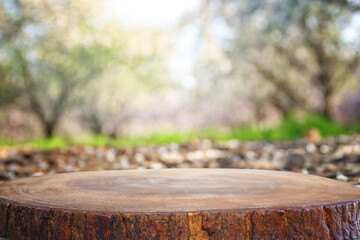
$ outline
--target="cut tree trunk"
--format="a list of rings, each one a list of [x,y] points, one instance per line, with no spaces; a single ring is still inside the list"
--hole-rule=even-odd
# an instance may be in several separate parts
[[[194,169],[168,169],[166,170],[150,170],[108,171],[71,173],[29,178],[0,184],[0,237],[12,239],[360,239],[360,189],[342,182],[319,177],[292,173],[256,170]]]

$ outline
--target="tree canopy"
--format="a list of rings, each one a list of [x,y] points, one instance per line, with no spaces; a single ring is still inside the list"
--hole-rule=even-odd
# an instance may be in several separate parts
[[[214,24],[221,22],[231,33],[227,40],[220,42],[220,48],[226,55],[231,62],[232,69],[225,73],[229,79],[241,79],[242,85],[255,88],[249,93],[257,95],[257,99],[263,99],[262,105],[271,105],[284,113],[294,109],[300,109],[320,112],[326,116],[331,117],[334,105],[347,89],[356,83],[356,73],[359,68],[360,45],[359,36],[350,38],[345,35],[345,31],[350,28],[356,28],[352,22],[360,10],[360,3],[356,1],[307,0],[303,1],[260,1],[204,0],[197,14],[189,15],[195,18],[199,18],[198,25],[205,41],[213,43],[215,36],[222,33],[214,31]]]
[[[0,48],[1,52],[0,79],[2,86],[1,91],[7,94],[2,94],[1,100],[3,104],[16,100],[36,115],[43,128],[44,134],[48,137],[52,136],[66,110],[80,102],[91,104],[95,101],[102,102],[108,100],[98,100],[109,94],[114,86],[106,84],[106,89],[98,87],[108,80],[110,73],[116,68],[123,72],[128,70],[139,75],[136,79],[141,79],[145,82],[153,78],[163,62],[154,60],[158,58],[158,52],[153,52],[148,55],[136,50],[140,45],[130,47],[132,42],[137,41],[137,33],[133,33],[114,20],[109,21],[110,16],[104,16],[98,8],[103,9],[107,7],[100,1],[92,1],[91,4],[82,0],[72,1],[62,0],[49,2],[45,0],[29,1],[10,0],[0,2]],[[113,80],[121,83],[116,85],[119,92],[123,92],[134,78],[125,80],[113,75]],[[91,100],[83,92],[86,86],[95,81],[94,96]],[[88,99],[88,101],[81,100],[80,98]],[[120,99],[112,99],[117,102]],[[121,114],[119,109],[116,113]],[[107,108],[104,104],[103,109]]]

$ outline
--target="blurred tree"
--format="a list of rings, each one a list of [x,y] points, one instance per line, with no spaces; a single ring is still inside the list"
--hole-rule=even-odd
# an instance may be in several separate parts
[[[65,111],[77,97],[76,90],[82,87],[100,75],[109,65],[114,58],[113,46],[107,46],[107,36],[103,36],[96,24],[101,24],[101,19],[96,18],[97,6],[94,0],[90,6],[86,1],[79,0],[75,1],[48,1],[44,0],[30,1],[8,0],[10,1],[0,1],[0,12],[5,13],[0,19],[0,55],[1,61],[0,74],[1,80],[14,91],[18,92],[17,97],[21,98],[23,102],[39,119],[46,137],[51,137]],[[2,91],[11,92],[2,87]]]
[[[3,65],[0,69],[0,108],[1,108],[8,105],[8,104],[13,103],[16,98],[17,94],[16,88],[11,82],[6,80],[6,69]]]
[[[164,89],[169,86],[168,75],[165,62],[171,50],[171,40],[160,31],[143,27],[138,27],[126,32],[127,38],[122,43],[122,60],[121,64],[115,64],[107,69],[106,73],[101,76],[101,80],[93,82],[83,89],[81,98],[82,100],[78,105],[80,112],[80,118],[84,124],[95,134],[102,134],[113,138],[118,137],[126,122],[131,119],[133,112],[136,111],[137,105],[142,104],[141,101],[146,101],[147,97]],[[113,33],[117,26],[112,26],[109,28]],[[119,38],[114,37],[113,40],[117,42]],[[116,33],[121,33],[121,30],[117,30]]]
[[[31,22],[31,17],[26,15],[18,16],[8,9],[22,8],[22,5],[20,1],[0,1],[0,47],[12,41],[19,33],[26,22]],[[17,93],[16,89],[13,84],[8,78],[7,72],[9,69],[9,65],[6,61],[5,52],[1,53],[0,51],[0,108],[14,101],[16,97]]]
[[[119,129],[129,117],[128,107],[130,97],[132,92],[129,92],[129,83],[132,83],[127,79],[123,79],[119,80],[120,71],[117,71],[119,75],[115,75],[116,70],[109,70],[101,82],[98,83],[94,82],[86,86],[84,93],[83,91],[84,96],[80,98],[82,100],[77,104],[76,108],[81,110],[79,111],[80,120],[93,134],[100,135],[104,135],[113,138],[117,136]]]
[[[222,0],[203,0],[196,21],[206,42],[214,43],[214,39],[223,33],[213,26],[222,22],[232,31],[227,41],[223,41],[220,45],[232,63],[232,69],[228,74],[234,79],[242,79],[244,86],[254,86],[252,92],[266,104],[270,103],[283,113],[295,108],[318,111],[330,118],[333,107],[334,97],[355,81],[355,71],[359,68],[360,52],[360,36],[351,39],[344,37],[344,30],[351,28],[352,20],[360,9],[360,3],[356,1],[309,0],[299,1],[295,0],[287,1],[264,1],[258,0],[244,1]],[[190,13],[185,19],[194,19],[195,15]]]

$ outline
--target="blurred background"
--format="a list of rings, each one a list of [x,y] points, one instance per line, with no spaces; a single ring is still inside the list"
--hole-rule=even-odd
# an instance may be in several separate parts
[[[325,155],[320,161],[336,160],[342,164],[341,157],[348,156],[352,165],[340,165],[353,174],[360,158],[358,134],[360,130],[360,0],[293,0],[283,1],[241,0],[189,0],[177,1],[155,0],[151,1],[139,0],[0,0],[0,157],[3,161],[4,178],[16,178],[17,166],[27,165],[9,161],[19,152],[13,149],[38,150],[63,149],[70,146],[78,146],[83,153],[85,146],[112,148],[99,155],[109,157],[111,164],[103,168],[115,169],[152,167],[139,164],[147,160],[147,153],[127,149],[134,147],[156,145],[156,156],[180,149],[183,143],[187,155],[192,147],[208,149],[214,146],[217,150],[208,154],[210,159],[226,159],[220,163],[216,160],[212,167],[231,166],[245,168],[247,164],[233,166],[235,159],[222,156],[234,150],[231,155],[241,159],[261,159],[253,149],[241,141],[264,141],[255,146],[261,154],[269,150],[272,159],[277,156],[274,149],[283,149],[279,165],[254,167],[282,169],[289,154],[289,145],[271,145],[269,141],[292,140],[291,149],[299,148],[305,161],[313,161],[303,154],[316,152]],[[175,165],[179,159],[205,159],[204,151],[191,156],[171,155]],[[122,151],[133,154],[136,164],[121,165]],[[41,170],[28,170],[27,176],[34,171],[38,174],[51,171],[47,161],[42,170],[39,161],[35,165]],[[297,171],[311,172],[310,166],[299,164]],[[347,176],[334,167],[330,176]],[[155,167],[169,167],[166,162],[157,161]],[[78,171],[79,159],[73,161],[72,167]],[[114,159],[119,159],[118,165],[112,166]],[[341,149],[342,144],[349,144],[349,148]],[[53,158],[54,164],[59,162],[59,158]],[[168,144],[164,149],[157,146]],[[193,166],[191,162],[182,167]],[[27,153],[21,153],[24,160]],[[12,171],[15,175],[5,175]]]

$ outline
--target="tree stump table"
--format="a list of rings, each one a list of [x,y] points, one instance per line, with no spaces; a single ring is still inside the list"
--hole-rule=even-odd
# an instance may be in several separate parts
[[[292,173],[256,170],[220,169],[169,169],[165,170],[138,170],[71,173],[29,178],[0,184],[0,237],[12,239],[360,239],[360,205],[360,189],[342,182],[319,177]]]

